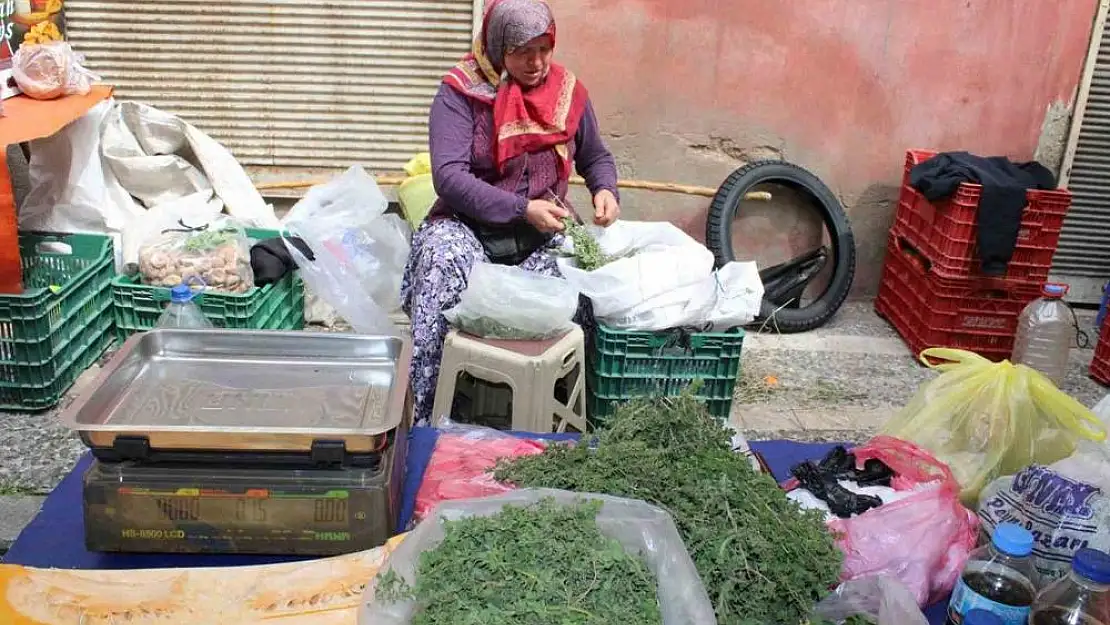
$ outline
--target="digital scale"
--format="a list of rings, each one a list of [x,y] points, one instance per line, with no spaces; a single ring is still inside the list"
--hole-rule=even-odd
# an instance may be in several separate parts
[[[408,416],[407,371],[412,348],[402,339],[315,333],[206,330],[158,330],[129,338],[89,390],[68,408],[62,419],[79,433],[96,458],[84,477],[83,502],[87,549],[108,552],[334,555],[377,547],[395,533],[407,445]]]

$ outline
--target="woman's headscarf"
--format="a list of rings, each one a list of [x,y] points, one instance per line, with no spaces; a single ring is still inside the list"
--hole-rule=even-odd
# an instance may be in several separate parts
[[[444,82],[467,97],[492,105],[494,109],[494,139],[493,152],[498,168],[502,170],[508,161],[522,154],[554,149],[560,158],[564,176],[569,178],[571,167],[566,146],[576,134],[588,97],[585,87],[563,66],[552,63],[544,81],[532,88],[524,88],[509,77],[502,78],[504,57],[509,51],[545,34],[555,40],[555,22],[549,6],[544,0],[491,0],[486,7],[481,33],[475,40],[472,50],[444,77]]]

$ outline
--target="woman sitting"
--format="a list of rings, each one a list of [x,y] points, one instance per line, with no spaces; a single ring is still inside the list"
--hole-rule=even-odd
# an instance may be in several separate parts
[[[495,262],[558,277],[559,273],[552,250],[562,242],[563,218],[573,217],[565,208],[569,177],[575,168],[584,178],[593,197],[595,224],[610,226],[619,216],[616,166],[612,155],[603,143],[586,89],[569,70],[552,62],[556,29],[551,10],[544,0],[491,0],[486,9],[482,30],[472,49],[445,77],[431,107],[429,131],[434,183],[439,199],[414,237],[401,289],[402,306],[411,319],[414,348],[410,378],[417,421],[430,420],[447,322],[442,313],[457,304],[475,262]]]

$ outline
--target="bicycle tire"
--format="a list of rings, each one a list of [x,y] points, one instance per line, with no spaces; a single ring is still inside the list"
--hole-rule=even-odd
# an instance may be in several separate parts
[[[736,260],[731,233],[733,223],[746,193],[758,184],[773,183],[788,187],[812,199],[813,204],[829,233],[835,258],[832,276],[824,292],[817,300],[801,308],[784,308],[764,299],[759,317],[753,325],[784,333],[795,333],[809,331],[822,326],[832,318],[847,298],[854,280],[856,268],[856,248],[849,220],[839,200],[821,180],[804,168],[785,161],[755,161],[732,172],[718,190],[711,204],[707,221],[706,236],[707,245],[714,255],[718,267]]]

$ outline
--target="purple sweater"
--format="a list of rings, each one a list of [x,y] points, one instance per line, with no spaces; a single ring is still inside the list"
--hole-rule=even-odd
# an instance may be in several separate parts
[[[523,219],[529,199],[543,198],[543,193],[529,192],[529,171],[526,164],[515,193],[495,186],[500,176],[486,146],[492,127],[492,108],[470,100],[450,87],[441,85],[431,107],[429,129],[433,182],[440,200],[431,212],[431,217],[443,217],[458,213],[479,221],[492,224],[504,224]],[[596,117],[591,105],[588,101],[571,150],[577,172],[584,178],[592,195],[604,189],[610,190],[619,199],[615,160],[602,141]],[[484,144],[475,146],[475,137],[480,137]]]

